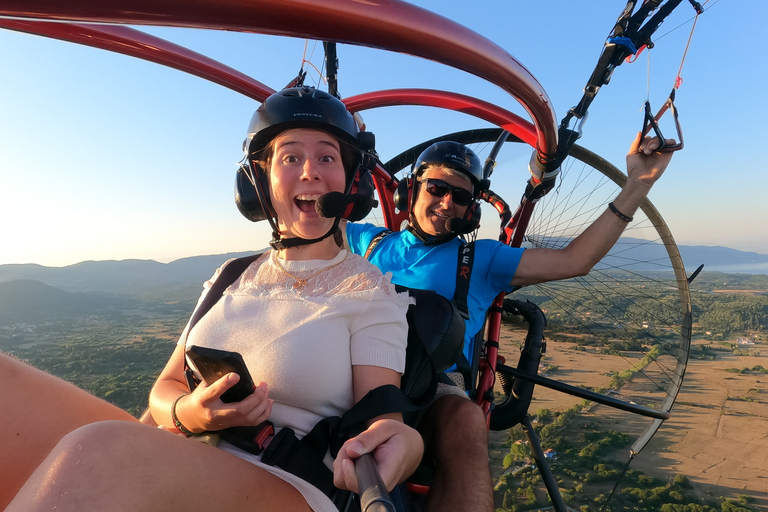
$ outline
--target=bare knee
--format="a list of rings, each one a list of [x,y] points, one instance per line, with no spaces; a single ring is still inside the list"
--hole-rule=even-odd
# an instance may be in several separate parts
[[[468,399],[452,395],[448,395],[440,398],[427,410],[423,423],[429,428],[440,431],[449,430],[453,431],[458,430],[462,433],[474,433],[486,430],[486,422],[484,414],[481,408],[476,404]],[[450,424],[450,429],[446,424]]]
[[[66,444],[76,444],[86,449],[100,445],[102,449],[105,444],[112,444],[116,439],[120,439],[126,435],[132,435],[138,425],[130,422],[115,420],[107,420],[92,423],[85,425],[74,430],[65,436],[60,443],[60,446]]]
[[[103,475],[110,472],[118,471],[125,466],[124,461],[137,458],[142,449],[143,443],[130,441],[148,427],[125,421],[112,420],[88,424],[75,430],[64,436],[40,468],[47,468],[50,473],[67,473],[68,477],[77,478],[81,477],[83,473],[91,473],[97,471]]]
[[[455,452],[465,450],[476,451],[481,448],[487,450],[487,429],[485,417],[481,408],[473,402],[461,397],[449,395],[440,398],[427,410],[419,428],[424,438],[426,446],[434,458],[439,458],[447,451]]]
[[[19,507],[24,510],[50,510],[50,506],[55,505],[64,510],[99,509],[103,504],[97,500],[108,499],[118,485],[129,490],[143,488],[150,482],[134,479],[135,474],[146,473],[148,465],[139,463],[143,457],[146,461],[156,443],[141,441],[152,441],[152,436],[167,435],[157,430],[128,421],[111,420],[89,424],[79,428],[64,436],[49,455],[32,475],[16,496],[8,510],[15,510]],[[134,499],[143,499],[143,493],[134,493]]]

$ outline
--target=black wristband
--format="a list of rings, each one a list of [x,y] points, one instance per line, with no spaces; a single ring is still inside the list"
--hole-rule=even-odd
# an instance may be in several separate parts
[[[188,436],[196,435],[195,433],[185,428],[176,415],[176,406],[180,399],[190,394],[191,393],[184,393],[174,400],[171,407],[171,414],[174,425],[178,432],[182,433]]]
[[[608,204],[609,209],[618,217],[623,221],[628,222],[629,222],[633,221],[633,217],[628,216],[618,210],[613,203],[614,202],[612,202]]]

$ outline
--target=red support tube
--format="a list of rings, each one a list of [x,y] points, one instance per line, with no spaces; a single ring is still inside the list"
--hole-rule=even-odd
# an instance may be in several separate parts
[[[260,102],[276,91],[271,88],[238,71],[205,56],[165,40],[131,28],[117,25],[90,25],[7,19],[0,18],[0,27],[37,35],[41,35],[111,51],[142,59],[185,72],[205,79],[228,88]]]
[[[215,2],[208,0],[107,0],[99,2],[88,0],[0,0],[0,16],[33,19],[65,21],[136,24],[229,30],[325,40],[376,47],[385,50],[406,53],[436,61],[480,77],[499,86],[517,99],[532,116],[537,131],[537,148],[542,155],[553,155],[557,148],[557,122],[554,110],[546,93],[536,79],[506,51],[491,41],[459,24],[423,9],[397,0],[378,0],[374,2],[361,2],[353,0],[222,0]]]
[[[374,108],[394,106],[412,105],[427,106],[443,108],[467,114],[489,122],[511,133],[535,148],[537,133],[533,124],[509,111],[491,103],[465,95],[446,91],[426,89],[392,89],[366,93],[350,97],[343,100],[349,109],[354,112],[358,112]]]

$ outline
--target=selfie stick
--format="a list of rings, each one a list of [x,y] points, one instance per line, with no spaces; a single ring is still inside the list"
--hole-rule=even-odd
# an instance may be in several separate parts
[[[372,455],[368,453],[362,455],[355,460],[355,468],[360,492],[361,512],[396,512],[395,507],[383,482],[379,473]]]

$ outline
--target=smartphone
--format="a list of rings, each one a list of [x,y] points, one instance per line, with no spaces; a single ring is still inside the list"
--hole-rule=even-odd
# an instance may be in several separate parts
[[[186,355],[201,375],[206,384],[210,385],[229,373],[237,373],[241,379],[231,388],[226,391],[221,397],[222,402],[229,403],[240,401],[253,393],[255,385],[240,353],[190,345],[186,351]]]

